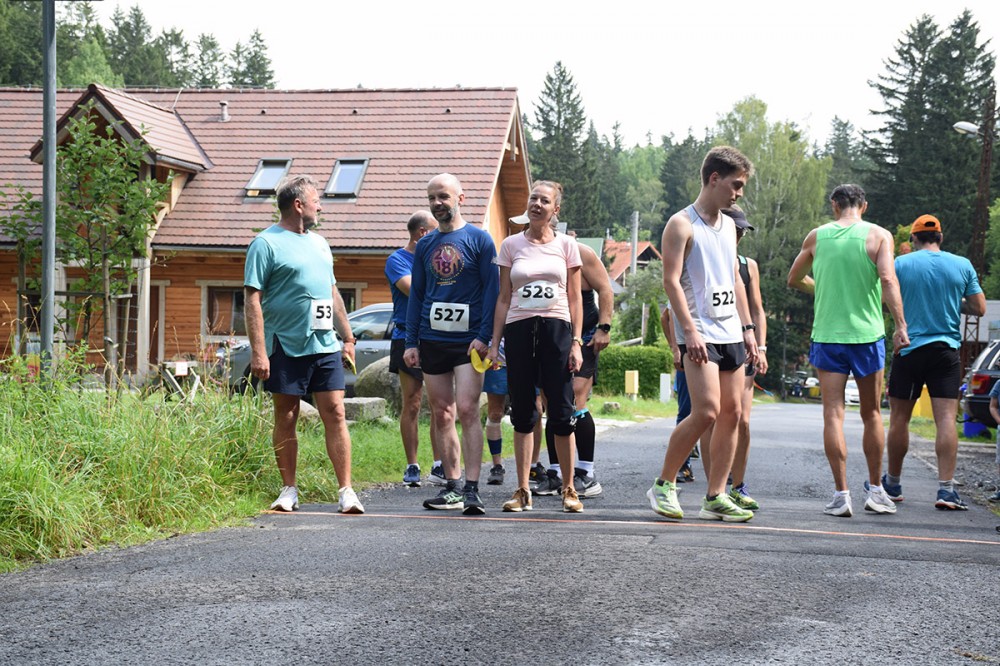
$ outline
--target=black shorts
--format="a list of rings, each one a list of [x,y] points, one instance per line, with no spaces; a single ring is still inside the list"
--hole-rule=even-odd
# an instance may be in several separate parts
[[[706,343],[708,360],[713,363],[719,366],[720,371],[733,371],[745,365],[746,361],[746,354],[745,345],[742,341],[737,343]],[[679,345],[682,357],[687,353],[687,345]]]
[[[405,339],[392,339],[390,345],[389,365],[388,369],[390,373],[397,374],[401,372],[412,377],[418,381],[422,381],[423,375],[420,368],[412,368],[406,365],[403,359],[405,348]]]
[[[342,352],[317,354],[295,357],[286,356],[276,336],[273,341],[272,353],[269,358],[270,366],[270,376],[263,383],[264,390],[275,394],[304,396],[309,393],[325,392],[345,389],[345,377]]]
[[[945,342],[934,342],[917,348],[905,355],[893,356],[887,395],[894,398],[906,400],[917,400],[920,396],[925,383],[931,398],[958,398],[961,379],[961,367],[959,351],[950,347]]]
[[[575,376],[587,379],[594,379],[596,383],[596,377],[598,366],[598,360],[599,356],[594,350],[593,346],[586,344],[582,347],[582,363],[580,369],[576,371]]]
[[[467,364],[471,364],[471,359],[468,353],[470,342],[453,343],[421,340],[419,344],[420,363],[423,373],[430,375],[438,375],[452,372],[456,367]]]

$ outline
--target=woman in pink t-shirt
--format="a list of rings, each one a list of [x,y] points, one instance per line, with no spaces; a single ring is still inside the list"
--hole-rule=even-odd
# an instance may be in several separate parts
[[[511,500],[504,504],[503,511],[524,511],[533,508],[528,484],[534,426],[540,416],[536,407],[536,386],[546,395],[548,418],[552,422],[559,460],[572,470],[575,456],[573,374],[582,364],[582,306],[580,286],[581,259],[575,238],[556,233],[550,222],[560,209],[562,186],[552,181],[538,181],[533,186],[528,202],[529,224],[523,232],[508,237],[501,245],[497,260],[500,267],[500,292],[495,310],[493,340],[487,359],[495,361],[498,355],[497,342],[504,338],[518,482],[518,486]],[[566,474],[562,482],[563,511],[580,512],[583,507],[574,488],[572,475]]]

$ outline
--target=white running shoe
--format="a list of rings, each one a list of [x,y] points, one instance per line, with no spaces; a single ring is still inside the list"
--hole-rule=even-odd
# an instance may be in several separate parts
[[[339,504],[339,512],[347,514],[363,514],[365,510],[352,487],[345,487],[338,490]]]
[[[287,512],[298,510],[299,506],[297,487],[293,486],[284,486],[281,491],[278,498],[270,505],[270,509]]]
[[[835,494],[833,500],[825,506],[824,514],[840,517],[851,517],[853,513],[850,495],[843,495]]]
[[[896,505],[891,499],[881,485],[872,487],[865,481],[865,499],[864,510],[874,512],[880,514],[895,514],[897,510]]]

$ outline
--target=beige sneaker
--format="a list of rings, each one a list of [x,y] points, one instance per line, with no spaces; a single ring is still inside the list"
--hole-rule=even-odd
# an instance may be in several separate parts
[[[339,512],[347,514],[363,514],[365,510],[352,487],[345,487],[338,490],[339,502]]]
[[[517,488],[513,494],[512,498],[503,504],[502,509],[505,512],[519,512],[532,510],[532,500],[530,492],[522,488]]]
[[[576,513],[583,512],[583,505],[579,498],[575,489],[571,486],[563,488],[562,492],[563,502],[563,511]]]

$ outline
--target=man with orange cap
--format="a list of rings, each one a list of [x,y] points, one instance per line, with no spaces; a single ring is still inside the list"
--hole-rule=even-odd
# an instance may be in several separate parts
[[[966,510],[967,506],[955,490],[953,477],[956,465],[957,449],[956,417],[962,369],[958,350],[961,344],[960,313],[981,316],[985,313],[985,299],[974,268],[968,259],[940,250],[943,237],[940,221],[928,213],[917,218],[912,226],[910,239],[913,251],[895,259],[895,266],[902,296],[910,343],[893,358],[888,388],[890,407],[890,424],[887,441],[888,455],[887,473],[882,477],[882,484],[890,498],[897,503],[903,500],[901,481],[902,465],[909,446],[909,424],[915,404],[926,384],[936,428],[935,447],[938,465],[939,485],[935,507],[945,510]]]

